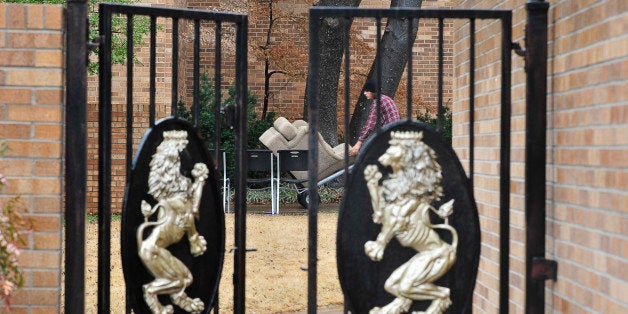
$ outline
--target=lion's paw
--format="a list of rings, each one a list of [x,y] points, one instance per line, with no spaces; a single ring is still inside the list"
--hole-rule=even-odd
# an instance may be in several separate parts
[[[381,308],[379,307],[375,307],[369,311],[370,314],[399,314],[407,312],[412,304],[412,300],[405,298],[397,297],[392,302]]]
[[[382,221],[382,213],[380,212],[374,212],[372,215],[372,219],[374,223],[380,224]]]
[[[384,250],[384,246],[379,243],[380,242],[374,241],[367,241],[364,246],[366,255],[372,260],[375,261],[380,261],[383,257]]]
[[[369,314],[379,314],[381,312],[381,308],[379,307],[376,307],[372,308],[369,312]]]
[[[200,298],[191,298],[187,296],[184,292],[183,292],[171,295],[171,299],[174,303],[187,312],[194,313],[199,313],[205,309],[205,306],[203,302]]]
[[[191,301],[185,309],[187,311],[191,313],[199,313],[204,310],[205,307],[204,304],[200,298],[189,299]]]
[[[207,243],[203,236],[196,234],[191,237],[190,238],[191,252],[193,256],[197,256],[201,255],[206,251],[206,247]]]
[[[381,173],[376,165],[369,165],[365,168],[364,173],[364,177],[366,181],[370,183],[372,182],[376,183],[382,178],[382,174]]]
[[[163,311],[160,313],[165,314],[173,314],[174,312],[174,307],[171,305],[166,305],[165,307],[164,305]]]
[[[204,181],[208,176],[209,171],[207,167],[204,163],[196,163],[191,173],[193,177],[197,180],[199,180]]]

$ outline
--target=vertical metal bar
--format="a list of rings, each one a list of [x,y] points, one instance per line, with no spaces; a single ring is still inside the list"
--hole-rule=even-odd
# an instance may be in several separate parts
[[[526,68],[526,149],[525,180],[526,258],[526,299],[525,310],[529,313],[543,313],[545,301],[545,285],[544,280],[532,277],[533,259],[538,258],[543,258],[545,253],[546,211],[545,205],[546,199],[546,139],[547,117],[547,42],[548,16],[549,2],[529,0],[526,6],[528,15],[526,24],[525,39],[526,52],[525,56]]]
[[[200,70],[200,20],[196,19],[194,22],[194,33],[193,70],[193,103],[192,107],[193,119],[193,123],[195,127],[198,127],[199,114],[200,110],[199,105],[199,94],[200,86],[199,88]],[[214,160],[217,160],[217,153],[214,157]]]
[[[66,184],[65,188],[66,200],[72,199],[65,202],[65,239],[65,248],[66,256],[73,256],[65,259],[65,313],[80,313],[84,311],[85,273],[85,237],[87,153],[87,112],[86,108],[87,98],[87,58],[88,54],[87,45],[88,32],[87,15],[87,0],[69,0],[67,5],[66,34],[67,49],[66,56],[66,86],[73,88],[66,88],[66,98],[67,104],[65,112],[66,118],[65,130],[66,134],[65,173]]]
[[[221,43],[222,39],[222,25],[220,21],[216,21],[215,30],[215,56],[214,67],[215,71],[214,76],[214,113],[215,126],[214,139],[214,147],[219,154],[220,144],[220,138],[222,130],[221,127],[221,122],[220,113],[222,104],[221,101],[221,87],[222,83],[221,78],[221,63],[222,47]]]
[[[99,116],[98,173],[99,182],[98,189],[98,222],[99,226],[98,241],[104,245],[99,245],[98,254],[98,296],[99,302],[98,313],[109,313],[109,295],[110,249],[109,245],[110,237],[111,207],[111,40],[112,36],[111,31],[111,12],[107,9],[108,7],[101,4],[100,9],[100,23],[99,25],[103,40],[101,40],[99,62],[99,82],[100,86],[99,91]]]
[[[344,154],[344,182],[347,182],[348,174],[349,160],[348,156],[349,147],[348,142],[350,118],[349,120],[350,84],[350,39],[350,26],[351,24],[349,18],[344,19],[345,24],[344,33],[345,55],[344,66],[344,88],[345,92],[344,103],[344,133],[345,137]]]
[[[376,52],[377,60],[375,60],[377,69],[376,74],[376,86],[377,110],[376,129],[379,134],[381,127],[381,89],[382,81],[381,83],[382,75],[382,71],[381,67],[382,63],[381,61],[382,57],[381,32],[381,18],[377,16],[376,21]],[[372,106],[374,102],[373,101]]]
[[[174,17],[172,21],[172,30],[173,28],[172,37],[172,92],[171,115],[177,117],[178,117],[178,112],[177,108],[178,102],[178,77],[179,45],[179,38],[178,31],[179,27],[178,18]]]
[[[441,16],[438,19],[439,34],[438,32],[438,98],[438,102],[437,125],[437,132],[442,134],[443,132],[444,111],[443,104],[443,80],[444,60],[443,62],[444,54],[444,20]]]
[[[150,19],[150,62],[150,76],[149,83],[150,81],[149,92],[149,123],[150,127],[153,127],[155,123],[155,114],[156,106],[155,102],[156,88],[155,86],[156,72],[156,16],[151,16]]]
[[[225,164],[226,156],[221,153],[220,146],[220,136],[222,131],[220,114],[221,104],[221,43],[222,39],[221,32],[221,21],[217,20],[215,27],[215,65],[214,67],[215,71],[214,86],[215,90],[214,111],[214,121],[215,125],[214,130],[214,145],[215,161],[222,160],[222,164]],[[213,313],[218,314],[219,312],[219,293],[217,290]],[[224,166],[221,171],[223,176],[223,199],[229,196],[224,196],[226,193],[224,183],[226,180],[226,169]],[[229,203],[227,203],[227,212],[229,212]],[[224,207],[224,200],[223,205]]]
[[[502,61],[501,74],[501,132],[500,141],[501,145],[500,152],[500,313],[508,313],[509,289],[509,280],[508,276],[509,268],[509,260],[510,250],[509,246],[510,236],[510,169],[510,140],[511,128],[510,124],[511,118],[511,60],[512,20],[511,14],[509,11],[502,20],[502,38],[501,57]]]
[[[412,79],[413,81],[412,73],[413,69],[412,65],[413,63],[412,52],[413,48],[412,33],[412,28],[413,18],[408,18],[407,20],[408,24],[407,29],[407,35],[408,43],[407,41],[408,48],[407,52],[408,56],[407,69],[407,100],[406,98],[407,106],[407,117],[408,121],[412,120]]]
[[[246,99],[247,91],[247,55],[248,17],[245,16],[236,26],[236,110],[238,118],[235,128],[236,134],[235,139],[236,161],[236,172],[235,177],[237,188],[235,195],[235,237],[236,249],[234,259],[234,313],[245,313],[245,275],[246,247],[246,185],[245,178],[248,168],[246,162],[247,128],[247,122],[246,118],[247,108],[247,103]]]
[[[349,173],[349,126],[350,122],[349,115],[350,89],[350,39],[350,20],[345,17],[345,22],[346,24],[344,36],[345,52],[345,65],[344,74],[345,78],[344,85],[345,94],[344,107],[344,132],[345,136],[344,155],[344,167],[343,182],[345,183],[344,190],[345,196],[347,192],[347,185]],[[349,306],[349,301],[345,297],[343,313],[347,313],[350,311]],[[318,53],[318,47],[316,47],[316,53]]]
[[[133,150],[133,76],[134,64],[133,60],[134,54],[133,35],[134,31],[133,24],[133,15],[127,15],[127,56],[126,60],[127,66],[127,82],[126,91],[127,95],[126,118],[126,180],[127,184],[130,180]]]
[[[474,129],[475,119],[475,41],[476,21],[473,17],[470,21],[470,34],[469,43],[470,47],[469,70],[469,137],[469,183],[471,187],[471,191],[473,191],[474,181],[474,159],[475,154],[474,139],[475,133]]]
[[[216,295],[214,299],[214,301],[211,307],[212,307],[213,311],[211,313],[215,314],[219,314],[219,293],[220,292],[216,291]]]
[[[318,105],[320,56],[318,52],[319,44],[319,17],[310,10],[309,39],[310,43],[309,50],[309,61],[311,73],[308,85],[310,87],[309,92],[308,117],[310,128],[309,127],[308,180],[308,191],[310,199],[308,206],[308,314],[315,314],[317,310],[317,226],[319,198],[317,181],[318,169],[318,133],[319,111]]]

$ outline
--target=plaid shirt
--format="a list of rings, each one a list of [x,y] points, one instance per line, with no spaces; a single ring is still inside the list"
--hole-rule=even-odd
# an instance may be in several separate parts
[[[398,121],[400,118],[397,106],[391,98],[385,95],[381,94],[381,116],[380,121],[382,126],[386,125],[393,122]],[[375,99],[371,105],[368,117],[362,129],[358,140],[364,142],[369,136],[375,128],[377,123],[377,99]]]

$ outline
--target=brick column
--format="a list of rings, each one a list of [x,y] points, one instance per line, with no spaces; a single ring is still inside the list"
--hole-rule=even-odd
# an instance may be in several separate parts
[[[33,223],[33,232],[25,236],[25,244],[21,246],[20,265],[24,275],[24,287],[16,291],[12,306],[13,312],[57,312],[60,306],[60,291],[62,231],[62,185],[63,65],[63,7],[56,5],[25,5],[0,3],[0,138],[7,142],[9,149],[6,155],[0,158],[0,171],[7,177],[8,183],[0,195],[4,198],[21,196],[21,202]]]

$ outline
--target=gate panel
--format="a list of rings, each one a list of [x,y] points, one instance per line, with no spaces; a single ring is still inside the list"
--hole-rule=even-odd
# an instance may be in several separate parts
[[[193,128],[197,129],[199,117],[199,49],[208,45],[214,49],[215,63],[211,69],[215,74],[215,102],[220,105],[222,89],[220,77],[222,57],[220,43],[225,31],[232,36],[227,39],[235,41],[235,110],[238,123],[230,123],[239,135],[246,134],[246,125],[247,57],[246,53],[248,24],[247,15],[205,11],[123,5],[101,4],[99,8],[100,19],[99,23],[100,35],[95,41],[99,46],[99,91],[97,156],[98,162],[98,214],[99,219],[98,284],[98,313],[110,313],[110,249],[112,206],[120,208],[119,199],[112,199],[112,187],[124,185],[111,177],[113,170],[126,169],[125,184],[129,184],[134,148],[138,147],[139,136],[144,133],[146,126],[154,127],[157,119],[170,115],[178,119],[180,94],[179,61],[180,39],[187,32],[193,32],[193,47],[195,69],[193,81],[194,91],[191,113]],[[66,295],[66,313],[84,312],[84,265],[83,253],[66,260],[71,261],[67,266]],[[115,37],[126,42],[126,83],[112,92],[112,42]],[[244,177],[236,172],[234,186],[239,193],[235,197],[235,218],[238,231],[236,235],[236,247],[245,247],[245,218]],[[136,31],[134,20],[138,18],[146,19],[150,26],[148,42],[149,63],[145,65],[136,62],[135,55],[139,50],[131,39]],[[157,76],[160,70],[156,65],[157,51],[166,51],[172,49],[171,63],[168,70],[170,77],[158,80]],[[81,160],[67,168],[78,168],[78,176],[68,172],[67,186],[85,185],[84,168],[86,161]],[[84,247],[84,228],[77,228],[69,221],[68,230],[78,230],[76,235],[68,236],[68,248],[76,246]],[[242,161],[247,138],[236,136],[236,162],[243,174],[247,166]],[[159,108],[157,96],[165,91],[161,87],[170,82],[170,103],[165,111]],[[216,42],[201,41],[200,23],[212,24]],[[244,250],[235,250],[235,273],[244,275]],[[221,126],[217,122],[216,129],[217,136],[213,144],[210,139],[205,139],[212,148],[212,157],[216,161],[220,150],[219,136]],[[158,38],[159,31],[169,25],[172,30],[170,40],[172,47],[165,46]],[[241,275],[236,281],[235,300],[241,300],[241,308],[244,303],[244,279]],[[67,215],[83,215],[84,222],[85,209],[83,201]],[[112,30],[113,17],[121,17],[125,22],[121,29]],[[84,116],[72,122],[84,129],[87,123]],[[123,101],[112,104],[112,94],[119,91],[117,98],[122,97]],[[125,159],[125,165],[112,164],[114,154],[117,159]],[[217,302],[205,305],[208,313],[213,305],[217,313]],[[218,104],[214,109],[218,118],[221,108]],[[68,132],[68,138],[82,134]],[[140,73],[149,73],[149,77],[142,77]],[[122,76],[124,72],[115,72],[116,76]],[[218,251],[224,252],[224,242]],[[76,140],[87,140],[83,135]],[[128,301],[126,311],[130,311]],[[77,191],[84,196],[86,192]],[[147,88],[138,88],[145,84]],[[75,253],[81,251],[66,250]]]
[[[439,68],[438,81],[438,129],[441,133],[444,119],[443,90],[443,74],[444,50],[443,36],[445,19],[461,20],[470,24],[473,33],[468,47],[471,58],[469,64],[471,74],[475,71],[474,41],[476,20],[483,19],[501,22],[501,41],[498,47],[501,54],[500,69],[501,75],[500,102],[499,179],[500,192],[499,201],[500,233],[500,307],[502,312],[508,312],[508,274],[509,242],[508,230],[509,226],[510,164],[510,79],[511,65],[510,61],[511,49],[511,11],[473,10],[429,10],[398,8],[388,10],[378,9],[323,7],[312,7],[310,11],[310,58],[309,99],[308,108],[310,128],[310,160],[316,160],[317,153],[318,109],[320,70],[320,35],[318,31],[322,20],[333,18],[344,20],[346,26],[354,18],[368,18],[375,19],[377,38],[381,35],[381,19],[408,19],[408,34],[411,34],[410,25],[415,23],[410,20],[425,19],[435,19],[438,23],[439,56],[438,63]],[[308,271],[310,272],[309,280],[308,311],[314,314],[316,307],[316,238],[318,201],[309,202],[309,242],[310,246]],[[473,134],[476,123],[474,125],[475,111],[470,109],[468,119],[471,136],[468,140],[468,150],[470,158],[466,168],[468,172],[467,182],[473,187],[475,141]],[[406,120],[411,121],[415,118],[411,117],[412,110],[412,50],[408,49],[407,95]],[[344,68],[345,78],[349,77],[351,52],[348,44],[348,28],[345,27]],[[314,162],[310,169],[309,195],[317,195],[316,177],[318,164]],[[473,92],[476,81],[472,75],[469,81],[469,100],[471,109],[477,96]],[[379,90],[381,90],[381,66],[375,75]],[[348,121],[349,97],[345,96],[345,121]],[[350,91],[349,79],[345,79],[344,91]],[[359,173],[350,173],[348,179],[350,183]],[[349,173],[350,169],[346,163],[344,173]],[[349,134],[346,122],[344,134]],[[379,41],[377,41],[377,51],[381,50]],[[414,42],[409,42],[407,46],[412,46]],[[348,160],[346,151],[344,160]],[[376,134],[382,133],[381,128]]]

